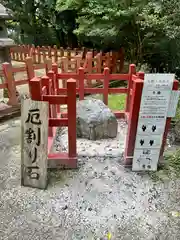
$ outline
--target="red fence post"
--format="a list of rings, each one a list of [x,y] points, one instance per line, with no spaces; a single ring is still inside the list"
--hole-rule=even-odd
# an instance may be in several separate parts
[[[132,162],[135,144],[137,129],[139,114],[140,107],[141,103],[141,99],[143,87],[143,80],[141,79],[135,79],[137,80],[133,80],[132,99],[131,97],[130,108],[130,110],[128,124],[128,130],[126,140],[125,153],[124,158],[124,162],[126,166],[132,165]]]
[[[8,104],[14,106],[12,105],[17,105],[18,103],[18,102],[16,94],[16,89],[15,80],[13,74],[12,65],[9,63],[3,63],[2,66],[5,79],[5,81],[7,84],[8,95],[9,99]]]
[[[42,79],[42,86],[46,86],[47,90],[47,95],[52,95],[52,80],[47,76],[43,76]],[[52,104],[51,106],[49,103],[49,118],[52,118],[53,116]],[[54,128],[50,127],[48,129],[48,136],[53,137],[53,129]]]
[[[42,101],[42,83],[41,78],[35,77],[29,81],[29,86],[31,97],[32,100],[41,101]]]
[[[48,73],[48,72],[52,70],[52,59],[48,58],[47,60],[46,58],[44,62],[45,64],[46,76]]]
[[[109,86],[110,76],[110,72],[109,68],[105,67],[107,68],[104,68],[104,82],[103,84],[104,86],[103,99],[104,105],[105,103],[108,107],[108,92]]]
[[[58,66],[55,62],[53,65],[52,63],[52,69],[54,73],[55,79],[55,83],[56,91],[55,89],[56,95],[59,88],[59,81],[57,77],[58,71]],[[60,105],[57,105],[57,113],[60,113]]]
[[[84,100],[84,83],[85,77],[84,68],[80,67],[78,71],[79,75],[79,80],[78,78],[79,84],[78,83],[79,86],[79,100]]]
[[[41,63],[41,59],[40,48],[38,45],[36,49],[37,51],[37,63],[40,64]]]
[[[49,74],[47,74],[50,79],[51,79],[52,83],[51,94],[53,95],[57,95],[57,90],[56,92],[57,87],[56,89],[55,75],[53,71],[52,70],[47,73]],[[53,118],[57,118],[57,105],[53,105],[51,106],[52,108],[52,114]]]
[[[35,77],[35,73],[33,63],[33,61],[31,57],[27,57],[25,61],[26,67],[27,72],[28,82],[31,82],[29,81]],[[32,86],[29,84],[29,92],[32,99],[31,91],[30,87]]]
[[[61,67],[62,73],[65,72],[63,73],[68,73],[68,68],[69,70],[68,65],[68,63],[69,61],[67,57],[62,57],[61,59],[61,63],[62,69]],[[67,79],[62,79],[62,88],[66,88],[67,87],[66,80]]]
[[[48,58],[51,58],[52,54],[51,53],[51,48],[52,47],[48,46]]]
[[[67,47],[67,56],[68,60],[71,60],[71,48],[69,47]]]
[[[28,78],[28,80],[32,80],[30,79],[34,78],[35,74],[33,63],[33,61],[31,57],[27,57],[25,61],[26,65],[27,74]]]
[[[36,50],[34,45],[32,45],[31,52],[32,50],[32,55],[33,63],[36,63]]]
[[[20,61],[23,61],[23,46],[20,46]]]
[[[59,52],[60,50],[60,57],[63,57],[64,55],[64,51],[63,47],[60,47]]]
[[[42,52],[43,60],[43,64],[45,62],[46,58],[46,50],[45,46],[42,46],[41,50]]]
[[[123,70],[124,66],[124,57],[125,53],[124,52],[124,48],[121,48],[119,54],[120,61],[119,68],[119,69],[120,74]]]
[[[128,87],[128,91],[126,99],[126,104],[125,113],[129,113],[130,103],[131,99],[131,95],[132,83],[133,83],[132,79],[132,75],[136,73],[136,68],[135,64],[131,64],[129,67],[129,76]]]
[[[72,79],[69,79],[67,82],[67,96],[68,116],[68,131],[69,153],[69,157],[73,158],[76,157],[77,154],[76,149],[76,80]]]
[[[13,47],[10,49],[11,55],[12,60],[15,60],[15,56],[14,47]]]
[[[56,64],[58,61],[57,48],[56,44],[55,46],[54,44],[54,60]]]
[[[92,72],[92,66],[93,62],[92,61],[93,53],[91,52],[87,52],[86,59],[87,57],[87,73],[91,74]],[[91,80],[87,80],[87,84],[90,88],[92,85],[92,81]]]

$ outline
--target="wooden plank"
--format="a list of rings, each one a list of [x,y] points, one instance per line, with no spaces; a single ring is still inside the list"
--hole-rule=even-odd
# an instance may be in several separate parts
[[[67,118],[61,119],[54,118],[50,118],[49,121],[49,126],[51,127],[55,127],[53,126],[58,127],[68,126],[68,119]]]
[[[46,96],[41,96],[43,97],[43,101],[46,101],[50,103],[48,104],[57,104],[62,105],[67,104],[67,96],[52,95],[44,95]]]
[[[48,139],[48,111],[49,107],[47,102],[39,101],[34,101],[30,99],[25,99],[27,100],[22,99],[21,110],[21,185],[44,189],[47,187],[47,161]]]

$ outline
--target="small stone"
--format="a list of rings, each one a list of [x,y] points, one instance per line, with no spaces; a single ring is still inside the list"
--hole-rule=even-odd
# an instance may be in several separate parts
[[[107,166],[103,168],[105,169],[103,170],[108,170],[108,166]]]
[[[88,211],[92,211],[92,208],[90,207],[89,206]]]
[[[66,210],[68,207],[66,204],[62,209],[62,210]]]

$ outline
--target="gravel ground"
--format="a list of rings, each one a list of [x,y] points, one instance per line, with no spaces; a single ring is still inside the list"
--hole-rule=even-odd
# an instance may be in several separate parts
[[[48,189],[44,191],[20,186],[20,121],[18,118],[0,125],[0,217],[0,239],[19,240],[57,240],[91,240],[104,239],[108,230],[112,235],[112,239],[135,240],[153,240],[157,239],[161,240],[176,240],[180,239],[180,218],[172,215],[173,211],[180,211],[180,187],[178,179],[171,180],[167,179],[162,182],[153,182],[148,174],[139,174],[123,168],[121,164],[126,131],[126,127],[123,122],[119,122],[119,134],[117,139],[104,141],[92,142],[78,139],[79,166],[77,170],[49,171],[49,182]],[[67,146],[66,139],[66,132],[64,129],[62,137],[64,144],[64,152]],[[60,144],[60,136],[57,137],[56,145]],[[103,157],[103,147],[105,149]]]

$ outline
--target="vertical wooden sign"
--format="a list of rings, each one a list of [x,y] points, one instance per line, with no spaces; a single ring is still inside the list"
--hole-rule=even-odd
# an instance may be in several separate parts
[[[34,101],[30,99],[22,99],[21,108],[21,185],[26,186],[34,187],[36,188],[45,189],[47,185],[47,160],[48,138],[48,113],[49,115],[48,109],[49,107],[47,102],[39,101]]]

